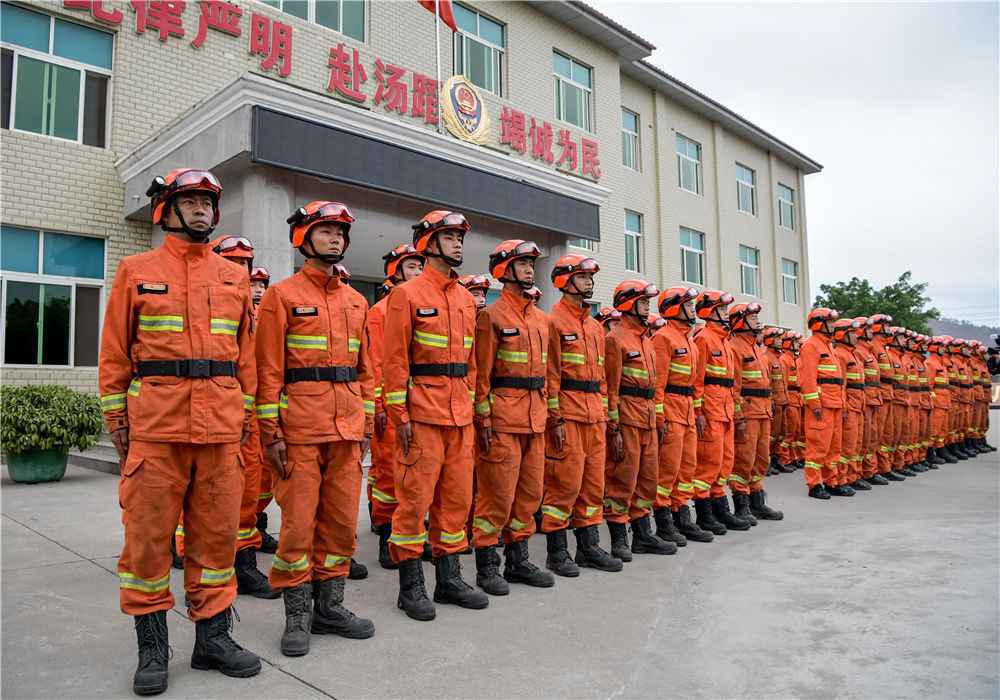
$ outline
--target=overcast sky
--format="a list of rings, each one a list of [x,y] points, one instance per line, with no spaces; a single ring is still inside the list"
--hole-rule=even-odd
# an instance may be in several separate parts
[[[666,3],[588,0],[592,5],[658,46],[650,62],[717,100],[824,165],[824,171],[806,178],[806,200],[812,289],[857,275],[881,287],[909,268],[917,281],[929,281],[929,294],[943,315],[984,323],[1000,324],[998,168],[1000,59],[997,3],[880,4]]]

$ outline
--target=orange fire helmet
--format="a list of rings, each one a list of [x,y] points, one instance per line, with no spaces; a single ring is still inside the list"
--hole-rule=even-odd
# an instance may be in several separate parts
[[[263,267],[256,267],[251,270],[250,279],[251,283],[257,281],[263,282],[266,288],[269,284],[271,276],[268,270]]]
[[[687,311],[687,305],[695,300],[699,294],[695,288],[679,286],[673,286],[660,292],[657,301],[657,309],[661,317],[668,319],[674,319],[686,322],[692,326],[698,317],[689,315]]]
[[[213,252],[220,255],[225,258],[242,265],[247,265],[252,268],[254,256],[254,248],[252,242],[245,237],[229,235],[224,235],[217,238],[210,244]]]
[[[474,289],[480,289],[484,291],[488,291],[490,287],[490,283],[488,277],[484,274],[470,274],[459,277],[458,283],[465,288],[470,291]]]
[[[754,314],[759,314],[762,308],[760,303],[755,302],[735,304],[729,308],[729,321],[730,329],[735,332],[741,332],[745,331],[756,332],[760,329],[760,325],[756,328],[749,326],[747,316]]]
[[[785,329],[773,326],[768,326],[763,329],[762,336],[762,341],[765,346],[772,347],[780,347],[782,339],[785,333]]]
[[[849,343],[848,338],[848,333],[852,331],[859,332],[862,326],[857,320],[850,318],[843,318],[835,321],[833,325],[833,340],[840,342]]]
[[[888,331],[889,325],[892,323],[893,319],[890,315],[878,313],[869,317],[869,320],[873,333],[885,336],[889,335]]]
[[[556,260],[552,270],[551,279],[554,287],[563,292],[575,274],[595,274],[601,269],[594,258],[576,254],[566,254]]]
[[[413,227],[413,244],[417,252],[424,254],[431,239],[436,233],[447,230],[454,230],[461,231],[463,235],[469,231],[471,227],[463,214],[446,210],[435,210],[426,214]]]
[[[313,226],[322,223],[337,223],[343,227],[344,235],[344,247],[341,257],[345,254],[350,242],[349,234],[351,226],[355,219],[348,208],[343,204],[331,201],[317,200],[297,209],[286,221],[290,226],[289,238],[293,248],[301,248],[305,242],[309,231]]]
[[[830,324],[839,319],[839,313],[835,310],[824,307],[818,307],[811,310],[807,316],[807,325],[810,331],[822,333],[826,335],[831,335],[833,330]]]
[[[158,225],[169,231],[186,233],[193,238],[207,241],[214,227],[218,225],[220,217],[219,201],[221,196],[222,188],[218,180],[209,170],[190,168],[173,169],[165,176],[155,176],[145,195],[151,198],[151,212],[153,225]],[[166,206],[171,204],[176,195],[186,191],[205,192],[213,201],[213,225],[207,232],[197,232],[189,228],[178,210],[174,210],[181,222],[181,228],[166,228],[164,224],[166,220]]]
[[[788,350],[793,350],[793,343],[801,343],[803,336],[801,332],[790,330],[785,332],[782,338],[782,348]]]
[[[698,296],[696,302],[696,312],[698,317],[704,319],[708,319],[716,308],[723,306],[728,306],[733,303],[734,298],[730,293],[717,290],[704,290]]]
[[[599,322],[607,329],[611,321],[620,321],[622,317],[621,312],[611,307],[602,307],[594,318]]]
[[[656,297],[658,293],[657,287],[642,279],[631,279],[620,282],[615,288],[613,294],[613,307],[620,312],[625,313],[632,311],[635,307],[635,303],[639,300],[644,298],[649,299]]]
[[[517,239],[503,241],[495,247],[489,257],[489,273],[499,282],[513,282],[526,289],[534,286],[534,282],[527,283],[517,279],[509,279],[505,277],[511,262],[517,259],[524,258],[537,259],[541,254],[540,250],[534,242]]]
[[[384,266],[384,274],[387,279],[395,281],[400,281],[399,277],[400,267],[405,260],[410,259],[417,259],[423,264],[425,260],[424,256],[416,250],[412,244],[403,243],[395,246],[387,253],[383,256]]]

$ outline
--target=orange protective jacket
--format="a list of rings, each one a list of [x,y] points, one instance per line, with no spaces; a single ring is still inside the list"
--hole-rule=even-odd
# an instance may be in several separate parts
[[[367,325],[369,348],[369,357],[372,374],[375,411],[377,413],[384,412],[383,393],[383,374],[382,367],[384,355],[384,335],[385,319],[388,297],[384,297],[368,310]]]
[[[934,409],[947,410],[951,408],[951,394],[948,374],[949,366],[945,358],[937,355],[930,355],[924,364],[927,372],[928,383],[931,388],[931,395]]]
[[[475,301],[471,294],[457,282],[458,277],[452,270],[447,277],[428,264],[419,276],[392,290],[389,295],[385,320],[383,370],[383,397],[389,419],[395,427],[413,420],[427,424],[446,426],[463,426],[472,424],[476,368],[473,346],[476,320]],[[415,372],[448,370],[451,374],[420,375]]]
[[[871,406],[882,405],[882,386],[880,380],[880,371],[874,350],[870,341],[859,341],[855,349],[855,354],[859,356],[863,363],[863,369],[866,405]]]
[[[657,384],[656,408],[658,425],[667,421],[693,427],[695,419],[694,387],[698,362],[698,349],[690,335],[690,326],[679,321],[668,320],[667,324],[653,335],[652,344],[655,355]]]
[[[914,354],[913,361],[917,378],[917,403],[921,409],[928,410],[933,408],[933,397],[931,394],[933,387],[926,368],[926,357],[922,354]]]
[[[788,400],[789,406],[801,408],[803,404],[798,374],[798,358],[792,351],[782,352],[781,359],[782,370],[785,376],[788,393]]]
[[[884,339],[880,337],[875,337],[871,342],[871,349],[876,361],[876,366],[879,372],[880,393],[883,404],[891,403],[893,399],[893,390],[894,370],[890,356]]]
[[[906,378],[906,368],[904,365],[904,357],[898,348],[892,345],[887,345],[886,348],[888,360],[891,367],[892,389],[892,402],[901,405],[907,405],[909,399]]]
[[[845,381],[845,406],[849,411],[858,412],[863,412],[866,402],[864,379],[864,362],[861,356],[852,348],[846,344],[836,343],[835,352],[842,367]]]
[[[366,328],[367,302],[358,292],[342,282],[340,278],[306,264],[298,273],[269,287],[259,307],[259,324],[256,334],[258,365],[257,413],[263,444],[269,445],[280,439],[297,444],[314,444],[337,441],[358,441],[372,434],[374,409],[373,391],[374,385],[369,358],[369,346]],[[357,377],[351,381],[286,381],[286,370],[320,367],[353,368]]]
[[[739,363],[740,391],[738,395],[742,397],[741,416],[745,419],[769,419],[773,417],[771,390],[770,364],[767,358],[765,349],[756,343],[754,336],[751,332],[732,333],[730,340],[731,346]],[[762,396],[753,394],[767,394]]]
[[[548,424],[552,425],[568,420],[586,423],[599,423],[607,420],[607,392],[604,368],[604,332],[601,324],[590,316],[588,306],[579,307],[572,304],[564,297],[553,308],[548,316],[549,331],[547,363],[547,390]],[[600,387],[599,393],[562,389],[562,379],[595,383]]]
[[[613,425],[619,423],[642,429],[654,429],[657,423],[655,406],[656,388],[658,383],[653,345],[645,326],[639,324],[632,314],[625,314],[621,322],[605,337],[605,370],[608,404],[608,420]],[[622,392],[634,391],[649,392],[649,399]]]
[[[844,408],[844,379],[831,340],[822,334],[814,333],[802,345],[800,353],[798,374],[804,405],[810,408],[817,406],[834,409]]]
[[[781,349],[772,347],[765,347],[765,357],[769,367],[771,396],[773,405],[778,406],[783,406],[788,405],[789,401],[787,388],[788,384],[788,380],[782,362],[782,358],[785,353]]]
[[[547,418],[547,407],[545,389],[549,332],[547,319],[529,297],[513,294],[504,288],[499,298],[478,314],[474,347],[477,371],[475,404],[476,424],[506,433],[540,433],[544,431]],[[504,382],[515,383],[519,381],[535,388],[503,386]]]
[[[990,395],[990,391],[986,390],[986,386],[991,385],[991,382],[985,382],[984,377],[989,379],[988,369],[980,357],[972,357],[969,359],[970,375],[970,380],[972,384],[972,389],[971,393],[974,401],[982,401],[987,399]]]
[[[252,335],[252,307],[246,270],[212,253],[208,244],[194,244],[168,234],[162,247],[121,260],[107,303],[102,335],[99,368],[100,400],[108,432],[128,427],[132,440],[199,444],[237,442],[249,428],[257,382]],[[193,378],[174,376],[137,377],[137,363],[143,360],[211,360],[235,363],[236,375]]]
[[[973,404],[971,386],[971,378],[968,359],[960,355],[953,355],[952,361],[955,372],[955,378],[951,380],[954,388],[957,384],[957,389],[953,389],[952,399],[958,403],[967,404]]]
[[[720,324],[708,323],[698,330],[694,338],[697,349],[697,368],[695,372],[695,388],[694,401],[696,414],[705,416],[709,420],[724,422],[732,422],[736,416],[737,406],[734,396],[738,396],[741,386],[741,377],[735,370],[734,356],[731,350],[727,332]]]

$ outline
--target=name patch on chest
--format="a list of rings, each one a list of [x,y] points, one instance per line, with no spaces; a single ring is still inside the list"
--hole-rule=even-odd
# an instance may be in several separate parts
[[[678,348],[673,351],[674,355],[678,356],[682,356],[687,354],[688,352],[687,348]]]
[[[500,328],[500,337],[512,337],[520,335],[520,330],[517,328]]]
[[[718,357],[722,356],[722,352],[720,351],[714,351],[710,354],[714,357]]]
[[[570,334],[562,334],[562,342],[575,342],[578,338],[577,334],[572,333]]]
[[[434,317],[438,315],[438,309],[434,308],[416,308],[416,316],[420,318]]]
[[[318,316],[318,308],[315,306],[300,306],[296,307],[293,307],[292,313],[293,317],[301,317]]]
[[[626,353],[626,360],[630,360],[635,359],[641,357],[641,352],[637,351],[630,351]]]
[[[137,288],[139,295],[148,294],[168,294],[168,285],[165,283],[140,283]]]
[[[752,363],[756,358],[753,356],[744,356],[743,359],[743,363]]]

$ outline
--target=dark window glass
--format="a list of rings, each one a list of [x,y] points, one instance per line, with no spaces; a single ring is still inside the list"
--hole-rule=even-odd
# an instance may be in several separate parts
[[[107,90],[108,77],[87,71],[85,80],[86,84],[84,99],[84,113],[83,144],[105,148],[106,134]]]

